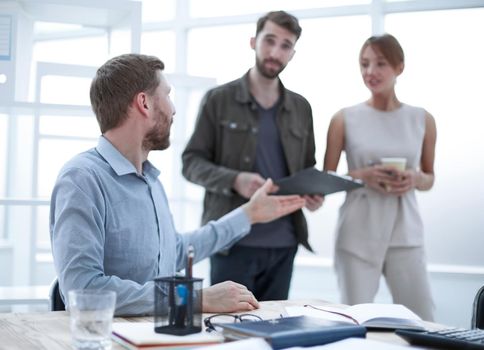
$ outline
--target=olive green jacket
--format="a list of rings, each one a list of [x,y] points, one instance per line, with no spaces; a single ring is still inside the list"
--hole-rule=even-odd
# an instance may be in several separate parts
[[[241,78],[208,91],[202,101],[194,131],[182,155],[184,176],[187,180],[205,187],[204,209],[202,219],[203,224],[219,218],[247,201],[235,192],[232,187],[237,174],[242,171],[251,172],[254,164],[256,148],[259,116],[256,104],[249,93],[248,73]],[[315,164],[315,149],[311,106],[304,97],[288,90],[280,83],[282,98],[276,119],[288,168],[291,174]],[[301,209],[293,215],[297,241],[312,252],[308,240],[307,224]]]

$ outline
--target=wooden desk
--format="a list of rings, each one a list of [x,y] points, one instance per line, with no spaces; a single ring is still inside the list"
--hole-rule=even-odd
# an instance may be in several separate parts
[[[19,350],[61,350],[72,349],[71,344],[71,338],[69,326],[69,313],[62,311],[57,312],[25,313],[8,313],[0,314],[0,349]],[[308,303],[312,303],[323,304],[321,300],[303,300],[298,301],[261,302],[261,309],[251,312],[257,314],[266,319],[273,318],[277,318],[285,314],[284,306],[291,305],[302,305]],[[396,335],[392,332],[368,332],[367,338],[395,344],[408,345],[408,343]],[[153,321],[153,317],[134,317],[132,318],[115,318],[115,321],[126,321],[130,322]],[[122,346],[113,341],[113,350],[119,350],[124,349]]]

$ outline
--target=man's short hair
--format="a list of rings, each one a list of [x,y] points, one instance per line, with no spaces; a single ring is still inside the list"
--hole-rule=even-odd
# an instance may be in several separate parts
[[[296,41],[300,37],[302,30],[296,17],[284,11],[273,11],[269,12],[258,20],[257,24],[256,33],[256,37],[263,29],[267,21],[271,21],[279,26],[284,28],[290,32],[296,35]]]
[[[91,84],[90,93],[90,98],[93,111],[95,114],[102,133],[107,131],[120,125],[127,117],[128,108],[136,94],[141,92],[145,92],[152,95],[160,83],[157,71],[161,71],[165,68],[162,61],[156,57],[138,54],[125,54],[111,59],[98,69],[94,78]]]

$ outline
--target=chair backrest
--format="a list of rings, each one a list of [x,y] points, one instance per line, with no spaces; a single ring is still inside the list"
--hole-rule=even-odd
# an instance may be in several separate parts
[[[60,294],[59,283],[56,277],[52,283],[50,287],[49,295],[50,301],[50,311],[64,311],[65,309],[65,305],[62,299]]]
[[[482,286],[478,291],[475,297],[473,305],[473,312],[471,324],[471,328],[475,328],[484,329],[484,286]]]

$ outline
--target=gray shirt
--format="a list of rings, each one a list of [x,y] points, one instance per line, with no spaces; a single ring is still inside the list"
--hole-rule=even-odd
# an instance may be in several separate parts
[[[259,111],[259,118],[255,159],[253,171],[259,174],[264,178],[271,178],[276,181],[289,175],[289,170],[286,161],[280,135],[279,129],[276,121],[277,113],[277,109],[280,108],[280,102],[267,109],[256,103]],[[250,234],[237,243],[239,245],[263,248],[283,248],[297,246],[297,241],[295,235],[295,230],[292,216],[288,215],[271,222],[253,225]]]
[[[187,246],[194,245],[197,262],[221,249],[226,249],[249,232],[250,222],[244,211],[239,208],[193,232],[182,234],[176,232],[162,184],[158,179],[160,173],[149,161],[143,162],[143,175],[138,175],[134,166],[105,137],[100,137],[97,147],[76,156],[65,165],[60,172],[52,194],[50,213],[50,233],[55,266],[64,300],[67,290],[84,288],[113,290],[117,292],[116,315],[129,315],[152,314],[154,306],[153,278],[173,275],[185,266]]]

